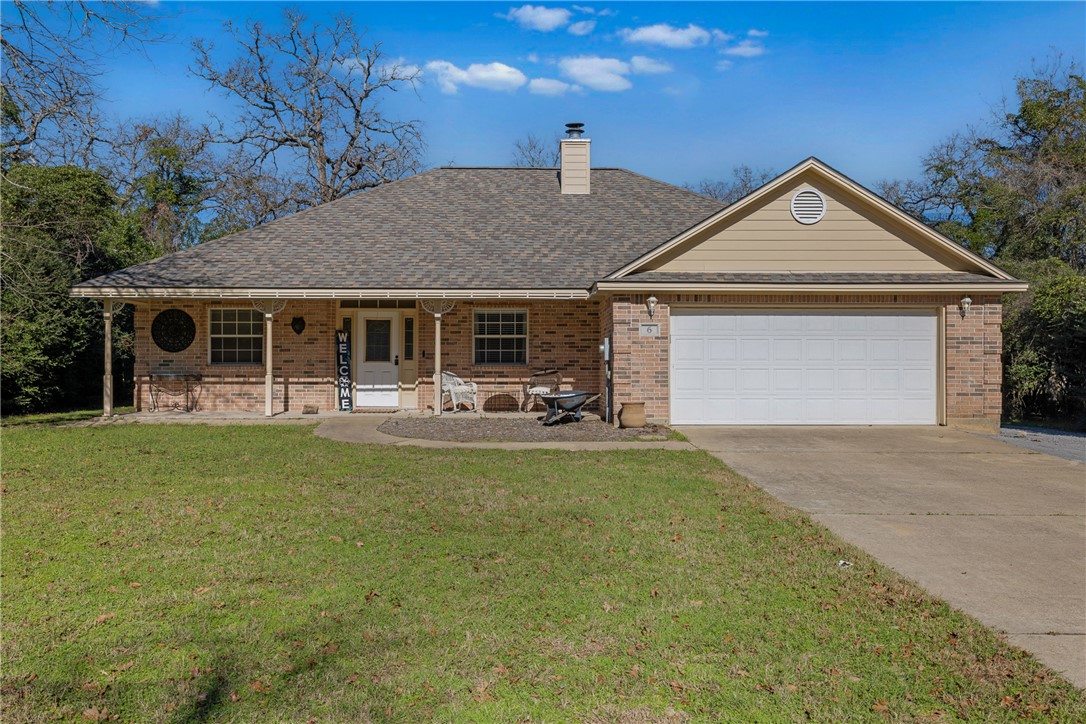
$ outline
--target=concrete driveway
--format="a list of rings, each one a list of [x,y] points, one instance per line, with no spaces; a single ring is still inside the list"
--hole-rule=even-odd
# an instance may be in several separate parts
[[[779,499],[810,514],[816,520],[938,596],[995,629],[1082,688],[1086,688],[1086,465],[1007,444],[981,435],[938,427],[712,427],[678,427],[696,446],[710,452]]]

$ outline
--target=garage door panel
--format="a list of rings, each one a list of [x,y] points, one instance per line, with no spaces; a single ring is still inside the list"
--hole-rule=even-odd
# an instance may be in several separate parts
[[[830,368],[824,369],[810,369],[806,370],[807,385],[808,390],[814,392],[831,392],[835,391],[834,369]]]
[[[710,333],[727,332],[733,332],[737,330],[738,326],[738,318],[733,315],[713,315],[706,317],[696,317],[706,320],[704,324],[705,331]]]
[[[901,379],[902,375],[901,370],[896,369],[870,369],[868,377],[870,385],[869,389],[873,393],[897,393],[901,388]]]
[[[835,350],[835,342],[831,339],[808,339],[806,342],[806,360],[810,362],[834,362],[836,357]]]
[[[803,358],[803,344],[801,339],[777,339],[772,341],[773,349],[773,354],[772,358],[774,362],[800,362]]]
[[[747,314],[738,316],[738,328],[740,332],[748,333],[753,332],[767,332],[771,331],[770,323],[770,316],[763,314]]]
[[[745,362],[765,362],[770,360],[770,340],[766,338],[753,338],[751,339],[741,339],[739,344],[740,350],[740,359]]]
[[[679,359],[688,364],[705,360],[704,353],[706,342],[702,339],[675,339],[673,342],[673,354],[675,359]]]
[[[748,368],[740,370],[739,376],[739,382],[744,393],[758,394],[768,392],[770,388],[769,382],[770,372],[767,368]]]
[[[671,330],[671,421],[682,424],[934,424],[936,408],[936,315],[930,311],[854,310],[847,311],[765,312],[714,310],[672,310]]]
[[[864,362],[867,358],[867,345],[865,340],[857,340],[843,339],[838,341],[837,356],[837,361],[842,362]]]
[[[836,374],[837,390],[842,393],[853,393],[855,392],[866,393],[868,389],[868,378],[867,371],[863,369],[838,369]]]
[[[774,397],[771,402],[771,420],[778,424],[802,424],[805,422],[803,414],[804,407],[802,398],[796,397],[794,398]]]
[[[705,317],[700,315],[673,314],[671,318],[671,329],[673,337],[684,336],[690,336],[703,337],[706,331],[713,331],[712,329],[706,330],[707,324],[710,321],[718,323],[729,318],[718,316]],[[722,327],[715,331],[729,331]]]
[[[927,362],[931,361],[934,355],[934,348],[925,340],[911,339],[907,339],[902,342],[901,348],[902,354],[902,359],[908,362]]]
[[[745,397],[737,400],[737,405],[739,416],[739,422],[747,424],[766,424],[770,419],[770,398],[766,397]]]
[[[803,390],[803,369],[775,369],[773,372],[773,391],[776,393],[788,393]]]
[[[709,360],[716,362],[731,362],[737,360],[738,341],[734,339],[708,339]]]
[[[805,327],[805,320],[803,316],[790,314],[771,315],[771,328],[775,333],[782,334],[790,334],[803,332]]]
[[[932,382],[930,371],[926,369],[906,369],[902,371],[902,387],[905,392],[914,393],[926,393],[932,391]]]
[[[672,386],[673,394],[692,396],[700,394],[706,386],[706,376],[719,372],[699,367],[684,366],[674,368]]]

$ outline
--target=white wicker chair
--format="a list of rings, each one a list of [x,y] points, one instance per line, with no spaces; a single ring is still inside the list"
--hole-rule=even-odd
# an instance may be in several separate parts
[[[449,396],[454,412],[459,411],[462,405],[470,405],[470,410],[477,411],[478,407],[477,399],[478,395],[478,385],[473,382],[467,382],[455,374],[444,370],[441,374],[442,404],[444,410],[445,396]]]

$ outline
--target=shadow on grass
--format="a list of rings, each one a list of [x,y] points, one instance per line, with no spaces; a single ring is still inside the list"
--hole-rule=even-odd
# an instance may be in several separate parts
[[[44,425],[49,426],[74,423],[94,419],[102,416],[102,409],[92,409],[90,410],[78,410],[20,415],[5,415],[0,418],[0,426],[7,427],[12,427],[36,425]],[[114,414],[126,414],[135,410],[132,406],[114,408]]]

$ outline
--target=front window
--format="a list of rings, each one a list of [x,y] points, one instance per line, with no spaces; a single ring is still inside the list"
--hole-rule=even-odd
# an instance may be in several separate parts
[[[210,364],[262,364],[264,335],[263,313],[252,309],[212,309],[210,320]]]
[[[488,364],[521,365],[527,364],[527,312],[522,310],[484,310],[474,312],[474,363],[482,365]]]

